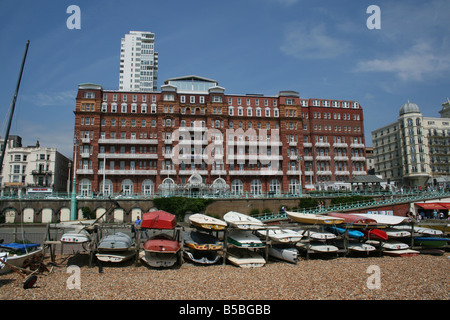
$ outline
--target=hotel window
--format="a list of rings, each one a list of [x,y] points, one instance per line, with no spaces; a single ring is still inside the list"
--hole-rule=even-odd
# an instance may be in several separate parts
[[[127,101],[127,94],[124,94],[123,97],[122,101],[123,99],[123,102],[125,102]]]
[[[126,113],[127,111],[127,104],[122,104],[121,107],[121,111],[122,113]]]
[[[261,117],[261,108],[257,107],[259,108],[256,108],[256,115],[257,117]]]
[[[124,119],[122,119],[121,124],[122,127],[125,127],[126,125],[126,120]]]
[[[333,107],[337,107],[338,109],[340,107],[339,102],[340,101],[333,101]]]
[[[250,106],[251,104],[251,99],[247,98],[246,101],[247,106]]]
[[[132,97],[132,101],[135,102],[137,102],[137,95],[133,95]]]
[[[112,118],[114,119],[111,119],[111,126],[115,126],[116,124],[116,119]]]
[[[228,104],[231,105],[232,103],[232,98],[228,98]]]
[[[238,98],[237,100],[237,104],[239,105],[243,104],[241,102],[241,98]]]
[[[151,113],[156,113],[157,108],[156,104],[152,104],[151,107]]]
[[[270,109],[269,108],[265,108],[265,115],[266,117],[270,117]]]
[[[247,109],[247,116],[252,116],[252,109],[253,108],[249,107]]]
[[[146,95],[142,95],[142,102],[146,102],[147,100],[147,96]]]
[[[95,93],[93,92],[85,92],[84,97],[84,98],[89,99],[94,99],[95,97]]]
[[[142,104],[141,107],[141,113],[147,113],[147,104]]]
[[[230,106],[228,109],[228,114],[232,116],[234,115],[234,107]]]
[[[243,116],[243,109],[244,108],[240,107],[238,109],[238,116]]]
[[[293,105],[294,103],[294,99],[288,99],[290,98],[286,99],[286,104],[289,105]]]
[[[117,94],[113,94],[113,101],[117,101]]]
[[[220,96],[213,96],[213,98],[212,102],[214,102],[221,103],[222,101],[222,97]]]
[[[136,104],[132,104],[131,107],[131,113],[136,113],[137,111],[137,105]]]
[[[195,103],[195,96],[190,96],[190,103]]]
[[[141,121],[141,127],[146,127],[146,120],[144,119],[142,120]]]
[[[164,94],[163,99],[165,101],[174,101],[174,95],[172,94]]]
[[[103,94],[103,101],[107,101],[107,94]]]
[[[205,97],[204,96],[200,96],[200,98],[199,103],[204,104],[205,102]]]
[[[134,119],[132,119],[131,122],[132,127],[135,127],[136,125],[136,120]]]
[[[117,111],[117,104],[116,103],[112,103],[111,106],[111,111],[112,113],[116,113]]]
[[[180,101],[181,103],[185,103],[186,102],[186,98],[184,95],[180,97]]]
[[[320,101],[318,100],[313,100],[313,106],[320,106]]]
[[[107,112],[107,103],[102,103],[101,112]]]
[[[279,117],[279,111],[276,107],[274,110],[274,117]]]

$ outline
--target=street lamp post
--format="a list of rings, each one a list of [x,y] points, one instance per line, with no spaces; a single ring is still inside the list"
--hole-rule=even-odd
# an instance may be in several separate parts
[[[299,196],[302,197],[302,192],[301,175],[301,163],[302,157],[299,152],[297,157],[298,163],[299,179]]]
[[[77,147],[79,143],[78,139],[75,135],[73,142],[74,142],[75,151],[73,165],[73,179],[72,186],[71,207],[71,215],[70,220],[77,220],[77,209],[76,188],[76,172],[77,152]]]

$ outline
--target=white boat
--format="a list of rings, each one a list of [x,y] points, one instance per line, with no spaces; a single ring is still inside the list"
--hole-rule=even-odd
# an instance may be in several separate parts
[[[385,231],[388,236],[388,238],[396,238],[407,237],[411,235],[410,231],[398,229],[393,227],[389,227],[391,228],[386,228],[380,229],[384,231]]]
[[[229,248],[227,251],[227,260],[231,262],[234,265],[238,266],[242,268],[252,268],[261,267],[265,265],[266,261],[262,256],[255,252],[248,249],[234,248]]]
[[[331,253],[336,252],[339,250],[336,246],[324,243],[325,242],[315,241],[311,241],[309,245],[309,250],[319,253]]]
[[[238,212],[230,211],[223,216],[224,220],[229,224],[234,227],[241,229],[249,229],[254,230],[264,228],[264,223],[259,220],[250,216]]]
[[[360,252],[368,252],[375,251],[376,249],[375,247],[369,244],[356,242],[348,242],[347,246],[349,250]]]
[[[275,246],[277,245],[269,247],[269,255],[277,259],[287,261],[291,263],[297,263],[298,259],[298,250],[294,248],[290,247],[286,247],[282,245],[280,246]]]
[[[139,257],[143,262],[152,267],[170,267],[174,266],[177,262],[178,258],[177,254],[160,252],[154,252],[142,251],[139,253]]]
[[[269,228],[265,230],[258,230],[257,233],[259,236],[265,239],[267,235],[271,239],[275,242],[284,243],[293,243],[297,242],[301,240],[303,236],[300,233],[290,229],[269,229]]]
[[[26,245],[15,243],[11,243],[9,244],[2,244],[0,249],[2,250],[1,254],[0,259],[15,267],[22,268],[26,262],[38,257],[39,255],[43,255],[43,247],[39,244],[26,244]],[[0,262],[0,275],[11,271],[11,269],[6,265]]]
[[[351,215],[361,216],[373,219],[379,224],[393,225],[397,225],[408,220],[410,218],[406,217],[396,216],[391,215],[371,214],[362,213],[359,213],[355,214],[348,214]]]
[[[76,230],[68,232],[63,234],[60,240],[62,243],[73,244],[80,244],[90,242],[91,240],[89,233],[85,230],[84,229],[80,230]]]
[[[382,242],[381,245],[383,249],[392,250],[401,250],[408,249],[409,247],[409,245],[405,243],[395,240],[389,240],[385,242]],[[376,240],[368,240],[364,243],[376,246],[380,246],[380,241]]]
[[[224,221],[204,214],[197,213],[192,215],[188,218],[191,224],[197,227],[210,230],[222,230],[226,228],[228,224]]]
[[[335,239],[336,237],[336,235],[330,232],[324,232],[309,230],[309,238],[315,240],[324,240]],[[298,230],[294,230],[299,233],[304,237],[308,237],[308,230],[306,229],[296,229]]]
[[[423,235],[427,236],[434,235],[432,236],[441,235],[445,234],[443,232],[443,231],[436,229],[429,228],[423,227],[415,226],[414,225],[413,230],[414,235],[418,236],[422,236]],[[403,225],[394,227],[399,230],[404,230],[411,231],[411,226],[406,225]]]
[[[232,230],[228,235],[228,240],[227,238],[228,243],[238,247],[245,248],[264,247],[264,243],[262,242],[260,238],[248,231],[241,230],[237,229],[239,230]]]

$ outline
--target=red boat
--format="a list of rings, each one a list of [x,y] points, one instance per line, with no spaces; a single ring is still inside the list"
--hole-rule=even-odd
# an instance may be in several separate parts
[[[335,213],[329,213],[328,215],[330,216],[342,218],[344,219],[344,223],[355,225],[376,225],[377,221],[376,220],[355,214]]]
[[[154,252],[159,252],[174,253],[178,252],[181,248],[180,244],[169,235],[165,234],[159,234],[155,236],[146,241],[144,245],[144,249],[145,251]]]
[[[174,229],[177,223],[176,220],[176,216],[170,213],[161,210],[159,211],[154,211],[148,212],[143,214],[141,228],[157,229]]]
[[[364,229],[363,232],[366,238],[370,239],[379,240],[387,240],[388,238],[388,236],[386,232],[379,229]]]
[[[166,234],[162,233],[155,236],[146,241],[144,245],[144,250],[140,254],[141,259],[147,264],[152,267],[170,267],[175,265],[179,260],[179,254],[181,247],[179,243],[170,236]]]

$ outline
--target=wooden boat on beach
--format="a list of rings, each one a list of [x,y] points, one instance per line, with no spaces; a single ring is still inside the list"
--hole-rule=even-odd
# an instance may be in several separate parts
[[[366,217],[355,214],[338,213],[332,212],[334,213],[328,213],[328,215],[334,217],[342,218],[344,219],[344,223],[352,225],[376,225],[377,221],[371,218]]]
[[[140,252],[140,257],[144,262],[150,266],[155,267],[169,267],[173,266],[177,263],[178,259],[178,254],[181,248],[180,244],[169,235],[162,233],[152,237],[144,243],[144,250]]]
[[[272,240],[275,242],[280,243],[292,243],[297,242],[301,240],[303,236],[300,233],[290,229],[275,229],[270,228],[263,230],[258,230],[256,233],[265,240],[266,235],[267,236]]]
[[[1,259],[14,267],[22,268],[26,264],[42,256],[43,256],[43,247],[39,244],[31,244],[11,243],[6,244],[1,244],[0,249]],[[12,271],[8,266],[0,262],[0,274],[8,273],[8,272]]]
[[[335,217],[324,215],[311,214],[295,212],[288,212],[290,211],[286,212],[286,213],[288,217],[296,222],[307,224],[317,224],[321,225],[338,224],[345,222],[343,218]]]
[[[249,230],[255,230],[259,229],[264,228],[264,223],[259,220],[253,217],[238,212],[230,211],[223,216],[224,220],[230,225],[239,229]]]
[[[142,219],[141,228],[156,229],[174,229],[177,224],[176,220],[176,216],[172,214],[165,211],[159,210],[161,211],[151,211],[143,214]]]
[[[248,249],[236,248],[229,248],[227,251],[227,260],[236,266],[243,268],[255,268],[264,266],[266,262],[264,258],[256,252]]]
[[[216,237],[212,235],[197,231],[186,231],[184,234],[184,244],[188,247],[197,250],[217,250],[222,249],[222,242]]]
[[[264,247],[265,245],[261,240],[260,238],[248,231],[240,230],[232,230],[228,235],[228,243],[229,243],[237,247],[246,248],[253,248]]]
[[[203,214],[197,213],[192,215],[188,218],[190,223],[194,226],[200,228],[210,230],[223,230],[227,227],[227,223],[225,221]]]

